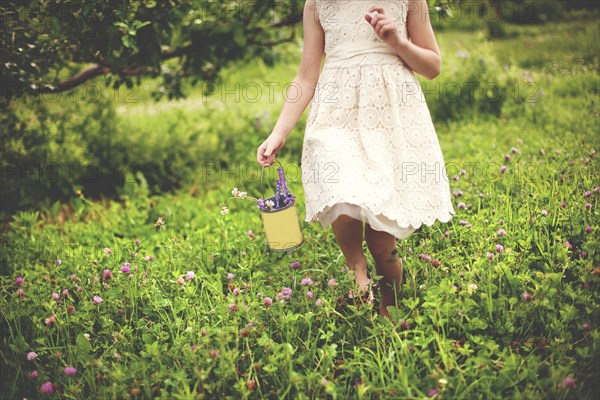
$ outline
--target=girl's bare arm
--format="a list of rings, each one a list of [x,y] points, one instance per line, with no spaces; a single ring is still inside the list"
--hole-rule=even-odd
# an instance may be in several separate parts
[[[415,72],[418,73],[428,79],[432,79],[439,75],[441,71],[441,55],[432,29],[426,0],[409,0],[409,6],[407,20],[407,29],[409,40],[403,39],[399,34],[396,26],[393,20],[385,16],[383,8],[378,6],[372,7],[369,12],[377,11],[378,14],[372,17],[367,14],[365,17],[380,38],[385,41],[396,50],[397,55]]]
[[[304,45],[299,69],[289,89],[280,115],[269,137],[257,149],[257,162],[264,166],[270,166],[274,161],[276,155],[284,145],[287,137],[312,99],[320,73],[321,64],[324,52],[324,33],[319,21],[315,0],[306,0],[304,7],[303,18]]]

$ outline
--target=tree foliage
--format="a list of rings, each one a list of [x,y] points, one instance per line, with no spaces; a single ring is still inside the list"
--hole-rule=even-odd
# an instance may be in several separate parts
[[[215,80],[220,70],[231,61],[259,57],[268,63],[273,62],[273,45],[294,39],[294,26],[301,18],[304,1],[298,0],[255,1],[241,0],[203,0],[199,1],[169,0],[100,1],[68,0],[2,1],[0,8],[0,45],[2,49],[2,61],[0,65],[1,95],[4,104],[25,93],[58,92],[67,90],[99,75],[106,75],[106,83],[116,88],[122,85],[133,86],[133,77],[150,76],[162,76],[163,85],[156,90],[155,96],[165,94],[171,97],[181,97],[181,79],[189,77],[193,82],[198,80],[209,81]],[[176,57],[179,62],[167,63]]]

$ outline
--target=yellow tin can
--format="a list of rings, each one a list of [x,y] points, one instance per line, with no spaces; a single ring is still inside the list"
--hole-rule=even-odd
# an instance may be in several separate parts
[[[260,210],[264,229],[269,249],[276,252],[286,252],[298,248],[304,241],[300,225],[299,216],[295,200],[293,202],[278,209],[268,210]],[[276,203],[276,198],[279,194],[278,193],[264,200],[264,189],[263,196],[264,202],[270,200]],[[264,166],[261,173],[261,185],[262,187],[264,169]],[[280,165],[282,164],[277,160]]]

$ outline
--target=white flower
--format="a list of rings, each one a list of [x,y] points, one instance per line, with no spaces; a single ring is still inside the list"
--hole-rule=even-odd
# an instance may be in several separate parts
[[[472,294],[476,292],[478,288],[479,287],[475,284],[469,284],[468,286],[468,290],[470,294]]]
[[[275,204],[274,203],[272,200],[267,200],[265,203],[265,204],[269,209],[273,208]]]
[[[240,192],[238,189],[239,188],[233,188],[233,190],[231,192],[234,197],[237,197]]]
[[[223,205],[221,205],[221,209],[220,211],[222,215],[224,215],[230,212],[229,211],[229,210],[227,206]]]
[[[247,192],[240,191],[238,194],[238,198],[239,197],[243,199],[245,199],[247,196]]]

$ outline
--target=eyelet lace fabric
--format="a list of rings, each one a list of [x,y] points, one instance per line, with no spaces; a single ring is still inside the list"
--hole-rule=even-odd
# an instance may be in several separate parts
[[[318,15],[325,34],[325,60],[311,104],[306,124],[301,164],[303,185],[305,194],[307,222],[319,221],[325,229],[339,216],[344,214],[370,224],[373,229],[387,232],[399,239],[405,239],[423,224],[432,225],[436,220],[448,222],[454,213],[443,155],[422,90],[412,70],[396,55],[391,47],[377,37],[364,17],[372,5],[382,5],[386,15],[395,19],[400,35],[407,38],[406,21],[408,13],[408,0],[316,0]]]

